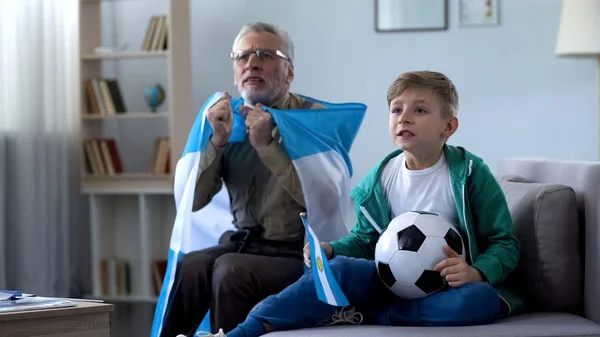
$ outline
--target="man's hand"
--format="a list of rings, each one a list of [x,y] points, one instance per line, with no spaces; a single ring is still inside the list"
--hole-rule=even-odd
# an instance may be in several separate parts
[[[262,109],[262,104],[257,104],[256,107],[249,111],[246,117],[246,125],[249,135],[250,142],[254,148],[258,150],[269,146],[272,140],[272,132],[273,124],[271,115],[263,110]]]
[[[478,270],[468,265],[462,258],[462,257],[448,246],[444,246],[444,250],[448,257],[439,263],[434,268],[434,270],[440,272],[440,275],[445,278],[445,279],[451,287],[458,287],[471,282],[477,282],[482,281],[482,276]]]
[[[325,242],[320,242],[320,244],[327,258],[327,259],[331,259],[331,256],[333,252],[333,248],[332,247],[329,243]],[[311,268],[310,251],[310,245],[308,242],[303,249],[304,255],[304,261],[307,266],[307,267]]]
[[[232,111],[230,103],[230,95],[225,91],[225,95],[216,103],[209,108],[207,114],[207,118],[213,130],[213,134],[210,139],[211,143],[216,147],[221,147],[225,146],[230,136],[232,130],[233,120]]]

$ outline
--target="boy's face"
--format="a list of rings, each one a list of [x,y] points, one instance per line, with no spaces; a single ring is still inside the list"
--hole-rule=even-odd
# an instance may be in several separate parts
[[[397,147],[409,153],[416,155],[422,155],[426,156],[441,149],[446,139],[452,135],[456,130],[458,126],[458,119],[454,116],[448,118],[443,116],[441,103],[438,96],[433,90],[422,88],[407,88],[403,93],[392,100],[389,107],[389,129],[392,140]]]

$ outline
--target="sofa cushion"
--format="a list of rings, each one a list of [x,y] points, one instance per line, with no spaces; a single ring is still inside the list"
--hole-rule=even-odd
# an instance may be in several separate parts
[[[402,327],[380,326],[341,326],[274,332],[268,333],[263,337],[362,337],[366,336],[373,337],[475,337],[492,337],[565,336],[573,336],[600,337],[600,325],[579,316],[563,313],[538,313],[517,316],[506,319],[490,325],[465,326],[457,327]]]
[[[582,284],[578,213],[575,193],[573,189],[564,185],[533,183],[529,183],[512,177],[510,181],[499,179],[499,183],[505,194],[517,236],[521,245],[520,259],[517,267],[507,281],[508,286],[525,300],[530,310],[543,311],[573,311],[578,309],[582,302]]]
[[[532,181],[526,179],[520,176],[516,175],[506,175],[499,178],[502,180],[513,182],[519,182],[528,183],[532,183]]]

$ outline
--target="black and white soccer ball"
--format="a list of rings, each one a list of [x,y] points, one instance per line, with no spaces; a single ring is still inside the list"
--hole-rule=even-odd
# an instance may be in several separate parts
[[[394,294],[404,299],[416,299],[425,297],[439,291],[446,286],[446,282],[439,272],[433,270],[434,266],[448,257],[443,249],[447,245],[465,259],[465,248],[462,237],[457,229],[451,224],[438,215],[426,212],[413,211],[401,214],[394,218],[380,236],[376,245],[375,254],[375,260],[379,276],[383,282]]]

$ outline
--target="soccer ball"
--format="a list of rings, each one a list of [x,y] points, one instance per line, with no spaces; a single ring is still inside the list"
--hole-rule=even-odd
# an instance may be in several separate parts
[[[433,270],[435,265],[448,257],[444,251],[446,244],[465,259],[465,248],[461,235],[455,227],[438,215],[426,212],[413,211],[401,214],[394,218],[378,239],[375,250],[375,260],[379,276],[383,282],[394,294],[404,299],[416,299],[425,297],[442,289],[446,286],[446,282],[439,272]]]

